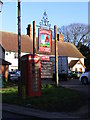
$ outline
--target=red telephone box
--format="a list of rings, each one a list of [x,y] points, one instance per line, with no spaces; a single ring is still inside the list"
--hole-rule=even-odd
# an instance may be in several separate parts
[[[38,55],[34,54],[35,55],[31,54],[26,55],[22,56],[21,61],[21,75],[22,87],[24,84],[25,88],[25,92],[27,96],[40,96],[41,94],[41,68],[40,57]]]

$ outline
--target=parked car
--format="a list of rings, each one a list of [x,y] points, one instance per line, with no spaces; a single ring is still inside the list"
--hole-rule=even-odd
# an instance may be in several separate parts
[[[8,79],[11,81],[17,81],[19,76],[20,76],[20,74],[17,70],[17,72],[13,71],[11,72],[9,72]]]
[[[79,79],[82,83],[82,84],[86,84],[90,83],[90,71],[88,72],[82,73]]]

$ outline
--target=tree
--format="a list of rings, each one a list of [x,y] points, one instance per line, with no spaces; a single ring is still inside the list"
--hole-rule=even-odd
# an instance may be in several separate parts
[[[63,26],[60,28],[59,26],[58,30],[59,34],[60,32],[64,34],[64,41],[73,43],[75,45],[79,48],[80,48],[80,43],[85,44],[88,46],[90,46],[90,26],[84,24],[76,23],[77,24],[73,23],[75,24],[71,24],[67,26]]]

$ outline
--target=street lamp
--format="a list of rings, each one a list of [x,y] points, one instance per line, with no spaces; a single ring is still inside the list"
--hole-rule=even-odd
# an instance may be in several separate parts
[[[2,9],[3,2],[0,0],[0,11],[1,13]]]

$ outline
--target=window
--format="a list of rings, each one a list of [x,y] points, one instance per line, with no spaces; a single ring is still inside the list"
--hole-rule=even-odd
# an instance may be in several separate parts
[[[80,68],[80,72],[82,72],[82,68]]]
[[[15,53],[14,56],[15,59],[18,58],[18,53]]]
[[[11,54],[11,51],[9,51],[9,54]]]
[[[80,64],[80,62],[77,63]]]
[[[8,53],[5,54],[8,55]]]
[[[13,71],[13,69],[10,70]]]

